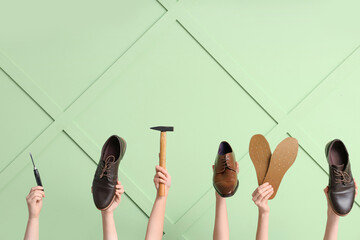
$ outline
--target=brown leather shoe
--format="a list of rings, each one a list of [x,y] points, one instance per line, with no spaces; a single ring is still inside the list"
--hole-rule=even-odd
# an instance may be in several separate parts
[[[221,142],[219,147],[217,156],[215,160],[214,166],[213,179],[213,185],[218,194],[222,197],[230,197],[234,195],[238,187],[238,183],[236,168],[236,163],[234,154],[231,147],[226,141]]]
[[[115,135],[113,135],[106,141],[102,149],[101,154],[100,160],[97,167],[94,177],[92,186],[93,198],[94,202],[96,206],[99,210],[106,210],[112,203],[115,197],[116,185],[118,178],[118,170],[119,164],[125,153],[126,149],[126,144],[125,140]]]
[[[349,155],[345,146],[343,142],[339,139],[335,139],[327,144],[325,149],[325,153],[328,161],[329,167],[329,184],[328,197],[330,205],[335,213],[340,216],[344,216],[348,214],[351,210],[354,202],[355,194],[355,186],[351,171],[351,168],[349,159]]]

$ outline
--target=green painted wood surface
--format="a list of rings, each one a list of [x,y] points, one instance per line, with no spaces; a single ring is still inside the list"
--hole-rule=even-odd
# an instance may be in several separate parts
[[[12,1],[2,0],[0,12],[0,72],[1,116],[0,207],[0,239],[21,239],[25,229],[27,213],[25,196],[35,183],[28,155],[29,150],[34,154],[47,193],[41,215],[40,230],[42,239],[101,239],[101,217],[92,202],[90,187],[103,142],[112,134],[118,134],[127,140],[128,148],[119,172],[126,193],[114,216],[121,239],[143,239],[155,192],[152,181],[159,145],[159,134],[148,129],[155,125],[175,125],[175,131],[168,134],[167,166],[172,177],[172,186],[167,205],[164,239],[211,239],[214,220],[214,196],[211,167],[220,141],[227,140],[233,147],[240,165],[238,193],[228,201],[231,239],[255,239],[257,212],[250,196],[256,185],[256,176],[248,154],[248,144],[252,134],[261,133],[268,137],[272,149],[286,136],[291,135],[299,140],[300,148],[297,160],[284,178],[277,196],[270,204],[271,209],[269,239],[321,239],[326,219],[326,201],[322,191],[327,183],[327,164],[324,154],[324,145],[334,138],[341,138],[349,149],[354,177],[360,176],[360,151],[358,147],[360,112],[360,69],[360,32],[356,31],[360,18],[357,11],[360,5],[357,1],[245,1],[187,0],[74,2],[64,1],[60,3]],[[340,220],[339,239],[360,239],[360,231],[356,225],[360,220],[360,206],[356,203],[350,215]]]

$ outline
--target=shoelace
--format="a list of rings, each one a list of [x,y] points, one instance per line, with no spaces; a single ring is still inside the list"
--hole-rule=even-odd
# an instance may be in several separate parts
[[[334,173],[336,178],[335,179],[335,183],[349,183],[351,182],[351,178],[347,172],[346,174],[346,172],[335,169],[334,168]]]
[[[230,158],[228,157],[224,157],[222,160],[221,164],[222,168],[221,171],[218,172],[222,172],[225,171],[226,167],[228,169],[236,172],[237,171],[233,169],[230,164]]]
[[[100,178],[104,177],[102,176],[107,176],[107,171],[111,168],[112,164],[111,166],[110,163],[115,161],[115,157],[113,155],[109,155],[111,156],[108,156],[104,162],[105,162],[104,166],[100,175]]]

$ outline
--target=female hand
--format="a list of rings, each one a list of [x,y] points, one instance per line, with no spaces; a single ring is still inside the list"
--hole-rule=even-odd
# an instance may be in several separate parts
[[[167,195],[169,190],[171,186],[171,177],[167,170],[162,167],[158,165],[155,167],[156,173],[154,177],[154,181],[155,187],[158,191],[159,187],[159,184],[162,183],[165,185],[165,195]]]
[[[42,200],[45,196],[45,194],[43,190],[44,188],[40,186],[32,187],[29,193],[26,198],[29,214],[29,219],[34,218],[39,218],[40,213],[42,206]]]
[[[253,193],[252,195],[252,199],[259,210],[259,213],[269,213],[270,209],[268,205],[268,200],[274,192],[273,187],[267,182],[258,187]]]

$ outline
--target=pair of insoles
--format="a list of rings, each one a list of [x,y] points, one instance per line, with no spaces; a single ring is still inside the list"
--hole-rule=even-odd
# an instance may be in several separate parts
[[[289,137],[283,140],[276,148],[273,154],[272,153],[268,142],[263,135],[257,134],[252,137],[250,141],[249,150],[249,154],[252,161],[255,167],[256,172],[258,181],[258,185],[268,182],[273,188],[274,192],[269,199],[273,199],[277,192],[283,177],[286,172],[291,166],[294,162],[296,158],[298,150],[298,142],[295,138]]]

